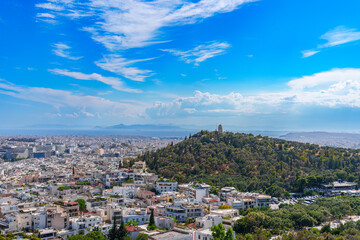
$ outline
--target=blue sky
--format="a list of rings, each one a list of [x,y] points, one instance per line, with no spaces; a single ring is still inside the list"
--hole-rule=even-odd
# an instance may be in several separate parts
[[[13,128],[37,124],[97,125],[132,124],[173,124],[183,126],[210,128],[220,123],[233,129],[358,131],[360,116],[360,23],[358,13],[360,2],[355,0],[345,0],[336,4],[323,0],[286,1],[282,0],[203,0],[199,1],[169,0],[146,1],[142,0],[14,0],[0,2],[0,92],[1,128]]]

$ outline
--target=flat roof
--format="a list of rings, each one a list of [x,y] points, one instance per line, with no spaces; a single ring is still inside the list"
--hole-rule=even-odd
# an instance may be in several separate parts
[[[172,231],[169,231],[153,235],[149,236],[149,239],[160,240],[167,240],[171,239],[174,240],[178,240],[176,239],[183,240],[185,236],[186,238],[188,235],[189,239],[192,239],[192,235],[193,234],[184,232],[176,231],[170,230]]]

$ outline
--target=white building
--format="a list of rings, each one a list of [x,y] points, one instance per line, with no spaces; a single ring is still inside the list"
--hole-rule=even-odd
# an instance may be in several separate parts
[[[207,228],[208,229],[202,229],[195,231],[195,234],[194,239],[197,240],[211,240],[213,239],[212,232],[211,230]]]
[[[46,228],[46,217],[47,215],[45,210],[43,209],[38,212],[32,214],[33,227],[36,229],[42,229]]]
[[[178,183],[176,182],[156,182],[156,191],[159,193],[168,192],[172,192],[177,191],[178,185]]]
[[[160,228],[173,229],[174,227],[174,219],[169,217],[157,217],[153,218],[155,219],[155,225]]]
[[[95,226],[101,225],[103,221],[101,217],[99,216],[91,215],[87,215],[89,216],[82,216],[78,217],[70,218],[71,224],[73,230],[80,230],[82,229],[91,228]]]
[[[215,225],[219,225],[218,224],[223,222],[221,216],[213,214],[210,214],[203,217],[201,217],[196,219],[196,225],[201,228],[210,228]]]
[[[140,189],[137,187],[122,187],[117,186],[113,187],[113,192],[111,192],[115,195],[120,195],[124,197],[125,198],[131,198],[137,195],[137,191]]]
[[[123,221],[126,223],[130,221],[136,221],[140,225],[148,223],[150,218],[150,214],[148,214],[146,209],[134,208],[125,208],[127,209],[123,209],[122,212]]]

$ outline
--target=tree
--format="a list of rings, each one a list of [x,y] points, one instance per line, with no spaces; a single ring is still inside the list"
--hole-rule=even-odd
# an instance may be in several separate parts
[[[113,225],[111,229],[109,230],[108,237],[109,240],[113,240],[117,239],[118,231],[116,224],[116,218],[114,214],[113,221]]]
[[[138,222],[134,220],[131,220],[129,221],[124,225],[128,225],[126,226],[130,225],[134,226],[138,226]]]
[[[106,240],[106,238],[101,231],[93,231],[85,235],[79,235],[81,234],[71,236],[66,239],[69,240]]]
[[[136,238],[136,240],[148,240],[148,235],[143,233],[140,233]]]
[[[225,238],[225,227],[220,223],[217,225],[215,225],[211,227],[212,235],[214,240],[224,240]]]
[[[77,202],[79,205],[79,210],[81,211],[85,211],[86,209],[86,201],[83,199],[78,199],[74,201]]]
[[[152,226],[150,227],[155,226],[154,211],[155,210],[151,209],[150,219],[149,222],[149,226]]]
[[[233,232],[232,228],[229,228],[226,232],[226,234],[224,240],[233,240]]]
[[[121,240],[125,240],[127,236],[128,233],[126,229],[125,224],[122,217],[121,218],[120,225],[118,231],[118,239]]]

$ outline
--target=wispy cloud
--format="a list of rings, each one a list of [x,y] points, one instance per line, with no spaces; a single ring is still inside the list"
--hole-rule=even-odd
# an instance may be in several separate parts
[[[305,58],[312,56],[320,52],[320,50],[305,50],[303,51],[302,52],[302,57]]]
[[[82,58],[83,57],[78,57],[72,56],[69,50],[72,48],[66,44],[62,43],[57,43],[53,45],[54,49],[53,48],[53,53],[58,56],[72,60],[78,60]]]
[[[118,74],[134,81],[144,82],[146,78],[151,77],[154,73],[153,71],[140,69],[132,66],[133,64],[150,60],[154,59],[153,58],[143,59],[129,60],[119,55],[115,54],[112,54],[105,56],[100,60],[95,63],[96,65],[105,70]]]
[[[41,103],[53,106],[55,108],[60,112],[60,109],[64,109],[67,111],[73,109],[73,112],[79,112],[86,116],[94,115],[98,112],[107,113],[113,115],[132,117],[138,117],[144,110],[144,106],[140,104],[132,104],[112,101],[101,97],[96,96],[75,94],[70,91],[49,88],[37,87],[29,87],[19,86],[8,82],[2,81],[0,84],[0,94],[2,94],[29,101]]]
[[[49,10],[57,11],[61,11],[65,9],[61,4],[58,4],[62,1],[53,2],[55,1],[50,0],[49,2],[36,4],[35,6],[38,8]]]
[[[288,82],[289,90],[280,92],[263,92],[253,95],[245,96],[240,93],[234,92],[226,95],[214,94],[207,92],[195,91],[194,95],[185,97],[180,97],[168,102],[156,102],[153,107],[147,109],[147,113],[152,117],[163,117],[186,116],[190,115],[194,116],[208,116],[221,113],[230,115],[249,114],[267,114],[288,111],[295,111],[300,106],[320,106],[329,108],[348,107],[360,108],[360,68],[349,68],[347,69],[334,69],[295,79]]]
[[[322,48],[331,47],[351,42],[355,41],[360,40],[360,31],[354,28],[348,28],[344,26],[339,26],[332,30],[331,30],[320,37],[320,38],[325,40],[328,42],[327,43],[320,45],[319,48]]]
[[[166,27],[189,24],[193,24],[220,13],[230,12],[238,8],[245,3],[253,2],[258,0],[201,0],[195,3],[185,0],[156,0],[152,1],[142,0],[93,0],[89,1],[73,0],[48,0],[35,6],[45,12],[45,9],[50,16],[41,15],[45,19],[54,20],[50,17],[54,16],[58,19],[66,19],[91,18],[91,21],[84,21],[85,25],[81,29],[90,33],[93,40],[102,44],[109,52],[104,58],[94,63],[105,70],[116,73],[131,80],[143,82],[147,78],[155,73],[150,70],[144,70],[132,65],[136,63],[153,59],[127,59],[117,54],[120,50],[124,50],[132,48],[144,47],[153,44],[163,43],[169,41],[163,33],[162,30]],[[197,52],[188,52],[187,61],[192,61],[196,64],[224,52],[220,49],[215,49],[215,42],[214,49],[201,49],[202,45],[192,51],[199,51]],[[54,53],[60,56],[75,60],[79,58],[70,55],[68,46],[60,43],[54,51]]]
[[[112,77],[105,77],[99,74],[95,73],[90,74],[86,74],[79,72],[72,72],[67,70],[59,69],[51,69],[50,72],[57,74],[74,78],[80,80],[91,80],[98,81],[111,86],[113,88],[119,91],[122,91],[132,93],[141,93],[142,91],[138,89],[136,89],[126,88],[124,82],[119,79],[120,78]]]
[[[345,26],[339,26],[327,32],[320,37],[320,39],[326,40],[326,43],[320,45],[315,49],[302,51],[303,57],[304,58],[312,56],[317,53],[319,53],[321,49],[328,48],[344,44],[351,42],[360,40],[360,31],[354,28],[348,28]]]
[[[36,19],[39,21],[44,21],[50,23],[54,23],[56,22],[55,18],[56,18],[54,14],[46,13],[37,13]]]
[[[85,25],[84,30],[89,31],[92,35],[93,39],[101,43],[110,50],[121,49],[125,49],[137,47],[143,47],[152,44],[165,41],[159,39],[163,27],[188,24],[192,24],[212,16],[216,14],[230,12],[245,4],[256,0],[201,0],[195,3],[184,0],[157,0],[153,1],[137,0],[126,0],[122,1],[114,0],[95,0],[87,2],[81,1],[57,1],[49,0],[45,3],[36,5],[38,8],[50,10],[54,14],[71,18],[71,12],[77,13],[77,17],[97,16],[98,18],[95,24],[86,26]]]
[[[184,61],[187,63],[193,63],[196,65],[208,59],[225,53],[226,51],[230,46],[228,43],[224,42],[220,42],[212,41],[214,42],[209,42],[205,44],[202,44],[198,46],[193,49],[185,51],[183,51],[172,49],[162,49],[162,51],[168,52],[176,56],[179,56],[180,60]]]

